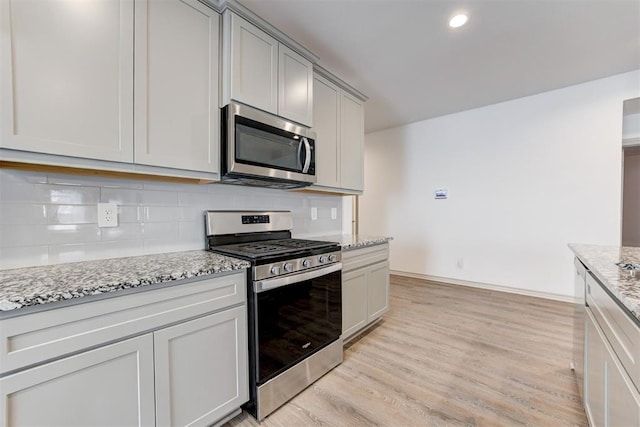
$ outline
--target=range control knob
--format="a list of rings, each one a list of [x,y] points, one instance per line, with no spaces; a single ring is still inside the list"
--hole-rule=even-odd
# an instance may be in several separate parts
[[[321,256],[320,256],[319,260],[320,264],[325,264],[327,261],[327,256],[323,255]]]
[[[310,267],[311,265],[311,261],[308,259],[306,259],[302,261],[302,266],[306,268]]]
[[[292,272],[293,270],[293,264],[288,262],[289,263],[285,263],[283,267],[286,272]]]
[[[274,275],[279,275],[281,270],[279,266],[273,266],[271,269],[271,273]]]
[[[330,254],[328,258],[330,262],[335,262],[337,258],[335,254]]]

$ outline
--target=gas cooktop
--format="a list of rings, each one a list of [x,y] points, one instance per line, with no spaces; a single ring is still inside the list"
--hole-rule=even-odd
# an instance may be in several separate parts
[[[337,246],[337,243],[332,242],[308,240],[296,239],[278,239],[274,240],[267,240],[234,244],[223,245],[212,248],[217,252],[238,256],[252,258],[259,258],[265,256],[284,254],[301,250],[328,248]]]

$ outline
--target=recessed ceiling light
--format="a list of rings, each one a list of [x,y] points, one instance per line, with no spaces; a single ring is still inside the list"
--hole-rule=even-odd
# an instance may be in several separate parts
[[[465,14],[459,14],[451,18],[449,22],[449,26],[453,28],[457,28],[462,26],[467,22],[468,18]]]

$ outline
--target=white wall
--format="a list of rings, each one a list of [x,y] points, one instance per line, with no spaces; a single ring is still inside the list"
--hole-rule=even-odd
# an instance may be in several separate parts
[[[391,245],[391,268],[398,271],[513,288],[534,292],[568,296],[572,294],[572,255],[567,247],[568,242],[619,245],[621,214],[621,148],[623,100],[640,95],[640,70],[540,94],[365,135],[365,192],[360,205],[360,232],[364,234],[386,234],[395,238]],[[433,200],[436,188],[445,188],[450,192],[448,200]]]
[[[187,250],[204,249],[204,211],[208,209],[249,209],[264,210],[275,209],[292,210],[294,217],[294,237],[340,234],[342,227],[342,196],[311,194],[278,190],[215,184],[210,185],[182,184],[39,173],[9,170],[0,170],[0,269]],[[116,202],[119,206],[119,226],[114,228],[97,228],[97,202]],[[310,207],[318,207],[318,219],[311,221]],[[331,208],[338,208],[337,220],[331,220]]]

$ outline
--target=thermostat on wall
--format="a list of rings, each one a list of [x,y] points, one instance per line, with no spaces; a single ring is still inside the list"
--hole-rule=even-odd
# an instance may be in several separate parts
[[[435,192],[435,199],[447,199],[447,194],[448,194],[446,189],[436,189]]]

